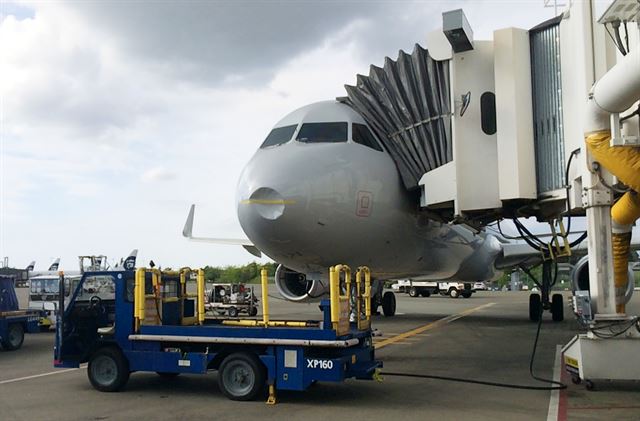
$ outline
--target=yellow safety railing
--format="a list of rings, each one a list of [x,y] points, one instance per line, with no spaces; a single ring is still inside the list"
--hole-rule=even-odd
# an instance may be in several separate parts
[[[343,335],[349,332],[349,322],[351,291],[351,270],[349,266],[345,265],[337,265],[330,268],[329,274],[330,276],[330,291],[331,313],[331,319],[333,327],[337,335]],[[340,286],[340,274],[344,272],[344,294]]]
[[[140,326],[143,325],[146,317],[146,298],[152,298],[163,303],[182,301],[181,316],[181,325],[204,324],[205,316],[204,296],[205,292],[205,279],[204,270],[198,269],[196,272],[197,293],[193,294],[188,294],[186,286],[191,274],[194,270],[187,268],[183,268],[178,271],[166,271],[162,272],[157,269],[138,268],[135,273],[134,286],[134,316],[135,330],[139,331]],[[179,297],[171,297],[161,298],[162,276],[167,276],[179,276],[180,280],[180,292]],[[188,298],[195,298],[196,302],[194,308],[194,317],[184,317],[184,300]],[[146,275],[150,271],[152,278],[153,294],[146,294]],[[160,319],[160,313],[156,316]]]
[[[271,321],[269,315],[268,286],[268,272],[266,268],[261,269],[262,312],[262,320],[244,319],[246,320],[225,320],[221,323],[225,325],[235,326],[258,327],[305,327],[318,326],[319,322],[295,321]]]
[[[359,330],[369,329],[371,325],[371,273],[369,268],[365,266],[358,267],[355,277],[356,285],[356,303],[357,325]],[[362,291],[362,285],[361,278],[364,273],[364,291]]]

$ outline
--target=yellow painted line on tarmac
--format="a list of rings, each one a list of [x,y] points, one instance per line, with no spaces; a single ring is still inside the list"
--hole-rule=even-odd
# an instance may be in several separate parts
[[[424,332],[430,330],[440,327],[480,310],[487,308],[496,304],[497,303],[492,302],[476,307],[472,308],[456,314],[448,316],[412,330],[403,333],[381,341],[375,344],[375,349],[379,349],[392,344],[395,344],[406,339]]]
[[[18,382],[52,375],[61,374],[86,368],[87,366],[85,363],[78,368],[63,369],[50,372],[43,373],[34,375],[11,379],[5,380],[0,381],[0,385]]]

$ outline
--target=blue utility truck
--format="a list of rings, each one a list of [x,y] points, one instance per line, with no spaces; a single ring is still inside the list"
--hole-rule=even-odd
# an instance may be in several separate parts
[[[0,275],[0,342],[3,350],[17,350],[22,346],[25,332],[32,333],[39,331],[39,321],[42,315],[40,311],[34,310],[20,310],[18,300],[15,292],[14,277],[8,276]]]
[[[164,378],[186,373],[206,374],[209,370],[218,370],[218,382],[223,393],[232,400],[252,400],[269,391],[267,403],[275,403],[275,390],[304,390],[317,381],[339,382],[349,378],[372,379],[382,364],[374,358],[370,312],[370,274],[368,268],[359,268],[352,283],[350,268],[340,265],[330,269],[331,299],[321,301],[322,320],[293,321],[289,320],[274,321],[269,318],[266,269],[262,271],[262,299],[263,313],[261,319],[209,319],[205,317],[204,271],[185,268],[177,272],[140,268],[135,271],[115,271],[85,272],[73,291],[67,305],[60,300],[53,361],[56,367],[76,367],[87,361],[89,382],[99,391],[112,392],[122,389],[133,372],[155,372]],[[59,290],[72,286],[61,277]],[[95,286],[86,289],[87,283]]]

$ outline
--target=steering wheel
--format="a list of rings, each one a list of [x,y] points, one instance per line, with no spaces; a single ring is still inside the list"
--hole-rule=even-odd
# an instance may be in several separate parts
[[[100,312],[100,313],[104,313],[106,311],[102,303],[102,301],[100,297],[96,295],[93,295],[89,301],[91,310],[92,309],[94,309]]]

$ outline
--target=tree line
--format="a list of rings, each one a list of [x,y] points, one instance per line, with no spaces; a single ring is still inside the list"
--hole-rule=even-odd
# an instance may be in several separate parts
[[[218,266],[206,266],[203,268],[205,273],[205,278],[207,282],[227,283],[260,283],[260,274],[262,267],[267,269],[270,280],[273,280],[275,275],[275,271],[278,265],[277,263],[269,263],[261,264],[254,262],[252,262],[245,265],[238,266],[230,265],[222,267]]]

